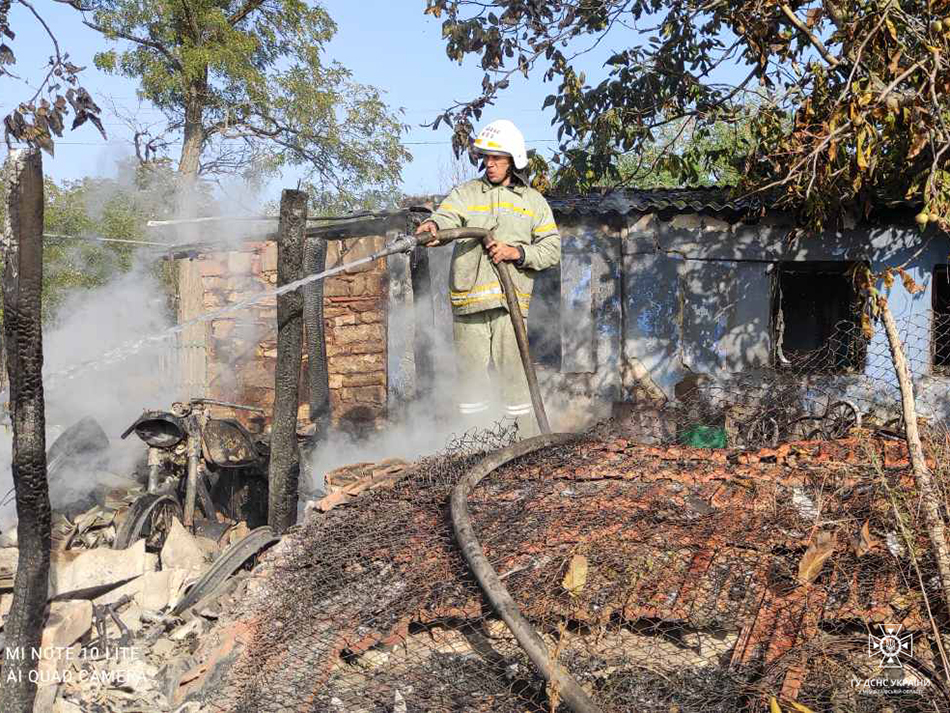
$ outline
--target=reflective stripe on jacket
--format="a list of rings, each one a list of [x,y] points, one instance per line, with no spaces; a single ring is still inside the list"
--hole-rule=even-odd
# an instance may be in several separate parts
[[[534,189],[518,184],[507,186],[492,185],[485,177],[461,184],[453,189],[430,218],[442,229],[465,227],[494,228],[496,239],[505,243],[522,247],[525,254],[524,266],[520,269],[510,262],[510,271],[520,305],[524,313],[528,310],[535,276],[539,271],[560,263],[560,237],[549,205],[542,195]],[[507,308],[495,268],[478,239],[455,241],[450,280],[450,299],[454,314],[468,314],[499,307]]]

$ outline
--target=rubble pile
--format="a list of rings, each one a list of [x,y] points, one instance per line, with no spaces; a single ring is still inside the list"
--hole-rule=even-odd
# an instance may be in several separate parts
[[[906,532],[895,521],[889,492],[910,493],[913,486],[903,444],[863,434],[842,440],[799,442],[753,452],[634,445],[622,439],[589,438],[527,456],[494,472],[469,502],[482,548],[521,609],[552,651],[606,711],[768,710],[768,696],[797,701],[816,709],[864,710],[849,683],[851,675],[868,675],[867,631],[885,621],[915,634],[915,658],[904,667],[922,676],[938,667],[925,596],[908,552],[914,551],[925,583],[934,579],[925,535],[908,520]],[[221,616],[195,655],[199,665],[176,701],[201,701],[213,710],[264,711],[309,710],[347,711],[412,710],[522,711],[562,710],[484,598],[458,551],[448,511],[451,488],[474,457],[429,459],[408,469],[391,487],[365,492],[357,501],[312,515],[273,549],[254,577],[241,610]],[[936,675],[923,690],[901,698],[901,710],[946,710],[950,701]]]
[[[173,614],[175,607],[209,569],[222,551],[248,534],[246,523],[231,524],[218,541],[188,532],[175,518],[159,552],[146,551],[146,539],[139,539],[126,549],[111,549],[116,530],[140,491],[109,494],[105,501],[71,519],[61,514],[54,515],[48,611],[39,654],[38,692],[35,710],[41,713],[81,711],[169,711],[171,693],[201,637],[224,608],[233,608],[247,581],[247,572],[239,572],[209,599],[186,613]],[[0,538],[0,618],[9,613],[18,554],[14,529]],[[0,646],[5,643],[0,630]]]
[[[606,430],[519,459],[495,471],[468,500],[481,545],[516,602],[554,655],[607,711],[766,711],[768,696],[798,701],[817,710],[866,710],[847,694],[847,681],[868,664],[866,631],[878,623],[898,625],[915,636],[914,658],[905,667],[919,676],[940,669],[926,608],[936,592],[919,588],[915,563],[924,582],[935,582],[925,539],[908,516],[902,529],[894,520],[894,493],[911,493],[913,485],[903,443],[862,432],[836,441],[805,441],[754,451],[637,445]],[[279,540],[265,527],[254,529],[220,515],[189,532],[176,517],[166,521],[159,550],[154,537],[139,537],[127,549],[113,549],[115,537],[143,489],[99,493],[97,504],[78,514],[55,516],[47,622],[43,635],[36,711],[377,711],[444,710],[533,712],[563,710],[479,589],[458,549],[449,514],[449,496],[460,475],[485,455],[474,447],[411,463],[398,460],[353,464],[326,473],[327,495],[307,505],[305,520]],[[9,612],[18,553],[14,536],[0,534],[0,618]],[[950,710],[941,685],[930,684],[927,694],[902,698],[900,710]]]
[[[116,534],[128,517],[134,516],[133,504],[146,495],[140,483],[128,479],[124,489],[99,488],[79,502],[94,503],[79,513],[74,506],[53,514],[50,583],[46,624],[39,652],[37,712],[140,711],[201,710],[200,704],[180,702],[198,677],[196,655],[199,643],[222,615],[239,612],[252,578],[256,556],[275,540],[266,527],[252,532],[245,521],[234,522],[219,513],[215,521],[198,520],[195,534],[188,531],[176,516],[166,519],[160,532],[146,531],[127,548],[117,549]],[[357,498],[362,492],[392,484],[409,465],[404,461],[391,459],[378,463],[364,462],[336,469],[326,474],[327,494],[317,510]],[[16,529],[0,533],[0,646],[4,645],[2,624],[10,609],[18,556]]]

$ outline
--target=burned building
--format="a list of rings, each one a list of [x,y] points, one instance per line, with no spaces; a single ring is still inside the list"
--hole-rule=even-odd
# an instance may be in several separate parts
[[[861,291],[856,286],[857,267],[902,269],[895,284],[884,288],[895,316],[905,327],[906,348],[919,392],[937,416],[948,407],[941,394],[950,359],[950,284],[945,240],[920,231],[905,210],[879,211],[855,226],[814,237],[795,237],[793,217],[712,189],[617,191],[550,199],[562,233],[562,265],[539,275],[528,321],[532,352],[555,427],[568,427],[609,415],[617,404],[672,401],[697,388],[772,390],[784,374],[794,376],[800,392],[817,388],[826,404],[835,397],[861,401],[863,410],[878,400],[878,391],[896,389],[882,332],[862,321]],[[340,425],[381,427],[388,413],[433,388],[433,381],[452,375],[451,314],[446,295],[451,247],[388,258],[327,280],[325,294],[326,339],[333,417]],[[267,407],[273,398],[274,301],[254,305],[245,316],[190,327],[181,344],[183,378],[190,388]],[[178,255],[182,320],[248,296],[276,281],[276,247],[266,239],[221,252],[202,250]],[[352,238],[330,240],[327,267],[369,254],[389,235],[411,229],[426,212],[406,210],[382,215],[356,216],[347,221]],[[306,384],[302,384],[300,418],[306,420]]]

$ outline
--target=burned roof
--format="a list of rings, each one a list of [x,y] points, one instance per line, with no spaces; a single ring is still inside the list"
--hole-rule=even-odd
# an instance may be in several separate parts
[[[765,202],[760,196],[735,194],[727,187],[695,187],[693,188],[596,190],[580,195],[549,196],[548,200],[554,212],[563,215],[593,215],[665,212],[680,213],[688,212],[726,214],[747,214],[761,210]]]
[[[636,711],[761,711],[764,695],[784,696],[816,709],[833,695],[858,711],[847,681],[868,659],[866,634],[853,657],[847,648],[875,622],[889,622],[913,633],[925,657],[930,627],[921,582],[934,577],[933,562],[922,558],[923,574],[919,580],[908,552],[927,552],[926,534],[912,521],[904,539],[897,535],[887,488],[912,488],[906,449],[901,442],[864,435],[833,441],[804,441],[752,452],[639,445],[604,434],[536,451],[497,470],[471,495],[471,511],[481,547],[521,610],[567,669],[591,691],[604,713]],[[240,615],[208,639],[188,686],[206,686],[215,710],[416,710],[537,712],[547,710],[544,685],[472,580],[451,528],[447,502],[454,484],[481,456],[465,452],[426,459],[401,474],[391,486],[368,490],[351,505],[310,517],[271,552]],[[902,699],[902,710],[946,710],[946,692],[935,684],[925,700]],[[224,640],[241,641],[223,657],[216,653]],[[710,677],[710,687],[679,676]]]
[[[743,193],[732,187],[715,185],[713,187],[594,189],[582,194],[546,195],[553,211],[560,220],[656,213],[665,219],[677,214],[692,213],[712,215],[734,222],[742,220],[754,222],[774,206],[778,196]],[[426,217],[441,200],[443,196],[426,196],[412,199],[396,210],[364,211],[335,216],[312,216],[308,218],[307,234],[329,240],[337,240],[382,235],[390,231],[409,231]],[[909,201],[881,201],[874,204],[864,220],[874,223],[909,222],[919,206]],[[234,240],[225,240],[173,245],[160,249],[171,259],[195,256],[202,253],[229,249]],[[168,222],[181,223],[229,219],[223,218],[204,218],[193,221],[181,220]],[[275,240],[275,232],[268,232],[260,237],[265,240]],[[276,229],[276,216],[257,220],[272,220]]]

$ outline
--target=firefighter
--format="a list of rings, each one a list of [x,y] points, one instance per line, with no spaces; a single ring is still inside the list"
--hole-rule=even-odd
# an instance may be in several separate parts
[[[483,157],[484,175],[455,187],[429,219],[419,226],[417,233],[429,232],[435,237],[436,230],[463,227],[494,228],[495,239],[486,250],[479,240],[456,240],[451,265],[449,296],[452,308],[454,340],[459,371],[458,411],[466,420],[484,423],[492,407],[488,366],[492,362],[499,380],[505,415],[517,421],[520,435],[524,437],[538,432],[522,362],[495,265],[507,261],[513,268],[510,272],[522,312],[527,318],[534,279],[539,272],[560,262],[560,238],[550,206],[541,194],[528,185],[526,169],[528,162],[523,135],[510,120],[497,120],[484,127],[474,142],[474,150]]]

